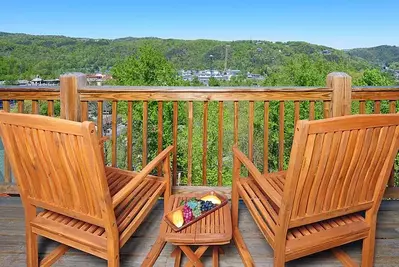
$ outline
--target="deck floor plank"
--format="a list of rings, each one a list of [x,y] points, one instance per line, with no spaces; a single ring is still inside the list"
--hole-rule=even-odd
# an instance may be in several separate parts
[[[0,198],[0,265],[5,267],[14,266],[26,266],[24,222],[24,213],[19,197],[11,197],[9,198]],[[377,231],[375,266],[399,266],[399,201],[387,201],[382,203],[378,218]],[[160,222],[163,214],[163,203],[160,201],[134,235],[121,250],[121,266],[139,266],[155,241],[158,235]],[[241,203],[239,211],[239,218],[240,229],[247,246],[257,266],[267,267],[273,265],[273,256],[272,251],[258,229],[245,207]],[[106,262],[98,258],[71,248],[54,266],[82,266],[95,267],[106,266]],[[285,266],[324,266],[328,267],[343,266],[330,252],[321,252],[289,263]],[[223,247],[225,254],[220,256],[220,266],[243,266],[240,257],[233,243]],[[173,249],[172,245],[167,244],[154,266],[170,267],[174,266],[174,258],[169,256]],[[342,247],[349,255],[360,262],[361,242],[356,242]],[[58,244],[48,239],[40,238],[39,249],[40,257],[55,248]],[[205,266],[212,266],[211,249],[204,254],[203,259]],[[184,257],[183,264],[187,261]]]

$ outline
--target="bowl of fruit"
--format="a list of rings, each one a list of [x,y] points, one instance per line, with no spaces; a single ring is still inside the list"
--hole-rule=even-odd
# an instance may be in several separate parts
[[[167,213],[164,217],[164,219],[170,226],[174,231],[180,231],[192,224],[201,219],[225,205],[226,205],[228,201],[226,197],[222,195],[212,191],[196,197],[187,198],[179,203],[179,207]]]

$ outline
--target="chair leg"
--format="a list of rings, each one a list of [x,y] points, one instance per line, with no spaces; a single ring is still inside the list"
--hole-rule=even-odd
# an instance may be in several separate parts
[[[108,259],[108,267],[119,267],[120,265],[119,257],[116,259]]]
[[[112,252],[108,251],[108,267],[118,267],[120,266],[119,249],[116,250]]]
[[[36,234],[32,232],[32,228],[28,225],[26,227],[26,248],[27,262],[27,266],[30,267],[37,267],[39,266],[38,253],[38,245],[37,234]]]
[[[361,266],[364,267],[369,267],[373,266],[375,249],[375,230],[373,229],[371,229],[369,235],[363,240],[362,251],[362,257]]]
[[[285,259],[281,257],[276,257],[275,255],[274,259],[274,263],[273,266],[276,267],[284,267],[285,265]]]
[[[243,263],[245,267],[251,267],[255,266],[254,262],[250,253],[246,245],[238,228],[236,227],[234,228],[233,229],[233,239],[235,243],[236,248],[240,255]]]

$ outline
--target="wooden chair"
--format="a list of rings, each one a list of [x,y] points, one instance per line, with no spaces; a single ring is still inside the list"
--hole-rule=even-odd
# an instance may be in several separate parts
[[[26,249],[28,266],[38,266],[38,235],[63,243],[40,262],[40,266],[48,266],[55,262],[70,246],[107,260],[109,266],[119,266],[119,251],[143,221],[156,203],[159,196],[163,193],[167,203],[170,193],[170,166],[169,155],[172,149],[171,145],[163,151],[138,173],[104,166],[96,133],[94,123],[90,122],[81,123],[37,115],[15,114],[0,112],[0,133],[14,174],[17,181],[25,212],[26,230]],[[161,163],[163,168],[163,177],[158,177],[149,175],[149,173]],[[39,213],[37,208],[43,208]]]
[[[235,146],[234,150],[234,160],[232,204],[233,227],[236,241],[241,242],[240,252],[247,265],[253,265],[252,260],[247,252],[238,228],[238,196],[242,198],[258,227],[274,251],[274,266],[282,266],[289,261],[324,250],[331,249],[336,257],[346,266],[357,265],[349,256],[337,247],[358,240],[363,240],[362,257],[362,266],[373,266],[377,213],[398,151],[399,141],[399,114],[387,115],[354,115],[314,121],[297,121],[288,170],[264,175],[260,173],[249,159]],[[241,164],[245,166],[251,175],[248,179],[240,177]]]

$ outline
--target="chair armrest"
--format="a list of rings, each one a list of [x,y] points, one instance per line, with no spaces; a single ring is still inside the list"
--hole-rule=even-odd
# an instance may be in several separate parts
[[[236,156],[240,162],[246,167],[249,172],[253,177],[263,192],[279,207],[281,206],[282,197],[281,196],[274,188],[270,183],[259,171],[249,158],[245,156],[246,155],[237,148],[236,144],[233,148],[233,153],[235,158]]]
[[[112,197],[112,204],[114,208],[122,202],[150,173],[153,169],[157,167],[169,154],[173,149],[173,146],[169,146],[158,155],[139,172],[132,180],[128,183],[117,193]]]

